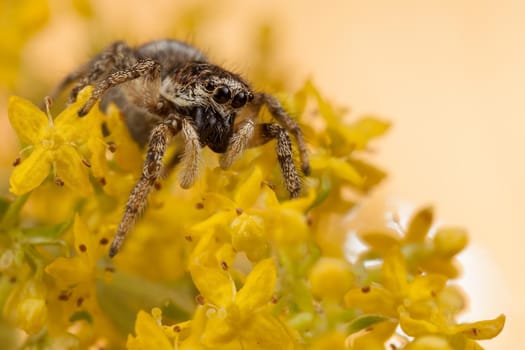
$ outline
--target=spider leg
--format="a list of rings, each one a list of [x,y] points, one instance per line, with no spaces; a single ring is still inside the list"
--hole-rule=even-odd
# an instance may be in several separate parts
[[[86,102],[82,108],[78,111],[78,115],[81,117],[86,115],[91,109],[99,98],[109,89],[115,86],[119,85],[128,81],[143,77],[150,81],[157,81],[160,77],[160,64],[150,59],[140,60],[129,68],[114,72],[105,78],[97,84],[90,98]]]
[[[220,159],[220,165],[222,169],[226,169],[230,167],[233,162],[238,158],[247,147],[254,134],[255,124],[254,119],[249,118],[242,121],[239,125],[235,133],[231,136],[230,142],[226,151]]]
[[[164,156],[170,140],[181,128],[181,123],[180,118],[176,115],[171,114],[168,118],[155,126],[152,131],[143,168],[141,177],[135,185],[129,197],[124,214],[110,248],[109,255],[111,257],[115,256],[121,247],[128,233],[143,210],[146,204],[148,195],[150,193],[156,182],[162,176],[162,160]]]
[[[302,171],[306,175],[310,174],[309,158],[303,134],[297,122],[287,114],[277,99],[271,95],[266,93],[259,93],[255,95],[254,103],[260,106],[265,104],[272,115],[279,123],[281,125],[295,137],[298,147]]]
[[[103,51],[84,66],[77,71],[72,73],[65,77],[63,81],[56,87],[53,93],[57,95],[68,85],[74,81],[80,79],[71,91],[68,104],[75,102],[78,94],[82,89],[88,85],[92,85],[104,76],[111,72],[114,68],[121,69],[128,67],[133,64],[134,57],[132,53],[134,51],[124,41],[116,41],[109,46]]]
[[[198,176],[199,170],[199,162],[201,158],[201,147],[198,135],[191,123],[184,118],[181,123],[183,128],[181,130],[184,142],[184,151],[181,158],[182,168],[179,174],[179,182],[181,187],[185,189],[190,188],[193,184]]]
[[[255,147],[268,142],[273,139],[277,139],[276,150],[277,156],[285,182],[285,185],[289,193],[291,198],[297,198],[300,194],[302,185],[293,158],[292,144],[289,136],[284,127],[278,124],[270,123],[265,123],[261,124],[257,124],[254,130],[254,134],[247,147]]]

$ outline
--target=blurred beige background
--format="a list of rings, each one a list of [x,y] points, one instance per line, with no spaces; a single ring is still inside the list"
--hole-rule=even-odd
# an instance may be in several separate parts
[[[525,207],[525,170],[522,153],[525,149],[524,127],[525,61],[525,1],[382,0],[360,1],[336,0],[241,1],[227,0],[219,2],[198,2],[210,7],[213,17],[204,28],[181,39],[207,43],[206,51],[218,62],[242,72],[250,68],[250,62],[245,61],[247,46],[237,46],[252,37],[254,24],[272,23],[279,40],[279,58],[286,63],[292,77],[291,85],[298,87],[306,77],[312,77],[324,93],[339,104],[352,107],[352,117],[371,113],[393,121],[395,126],[388,135],[374,145],[374,162],[390,172],[390,177],[370,201],[372,207],[386,199],[388,209],[434,204],[441,222],[467,227],[471,235],[471,244],[462,257],[466,267],[466,275],[462,282],[470,295],[472,312],[464,316],[465,321],[492,318],[503,312],[507,315],[507,326],[498,338],[482,344],[487,349],[516,349],[521,347],[525,321],[525,284],[522,271],[525,242],[523,227]],[[164,36],[172,24],[157,19],[192,1],[134,1],[110,1],[96,0],[96,8],[107,28],[98,28],[102,32],[115,34],[103,42],[125,37],[136,43]],[[55,62],[38,78],[52,82],[89,56],[81,40],[94,28],[80,24],[66,14],[54,16],[50,25],[29,44],[25,59],[33,61],[37,52],[39,62]],[[51,1],[55,11],[66,2]],[[58,47],[69,51],[57,56]]]

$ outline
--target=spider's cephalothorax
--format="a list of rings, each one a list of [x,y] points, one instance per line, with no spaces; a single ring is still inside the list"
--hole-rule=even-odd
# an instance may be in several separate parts
[[[308,157],[302,132],[295,120],[290,117],[274,97],[265,93],[255,93],[241,77],[207,61],[206,56],[190,45],[174,40],[159,40],[134,48],[123,42],[115,42],[85,65],[65,78],[57,87],[52,95],[56,95],[71,83],[77,81],[70,95],[69,102],[75,101],[79,90],[88,85],[95,85],[92,96],[78,112],[80,117],[85,116],[100,98],[102,108],[113,101],[124,115],[132,137],[140,144],[147,144],[147,152],[141,177],[130,194],[123,217],[110,249],[110,256],[114,256],[120,248],[126,235],[145,206],[148,194],[162,175],[163,158],[171,138],[180,133],[185,144],[180,161],[179,182],[183,188],[191,187],[198,175],[201,148],[207,146],[215,152],[222,154],[219,165],[227,169],[246,148],[258,146],[276,138],[276,151],[286,187],[292,199],[300,195],[301,183],[293,158],[292,144],[288,132],[293,135],[297,143],[303,173],[307,175],[309,171]],[[257,123],[257,117],[260,109],[264,104],[278,123]],[[241,117],[239,111],[245,110]]]

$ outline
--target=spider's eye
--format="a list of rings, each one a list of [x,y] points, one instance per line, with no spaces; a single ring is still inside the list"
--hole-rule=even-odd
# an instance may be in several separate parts
[[[245,105],[247,101],[247,96],[243,92],[239,92],[239,93],[235,95],[232,102],[232,106],[235,108],[239,108]]]
[[[248,100],[251,101],[254,99],[254,96],[252,92],[249,92],[248,95]]]
[[[222,104],[226,103],[230,99],[231,95],[229,88],[225,86],[220,86],[222,87],[217,88],[214,93],[213,98],[216,102]]]
[[[209,81],[205,83],[204,87],[208,92],[212,92],[215,88],[215,84],[211,81]]]

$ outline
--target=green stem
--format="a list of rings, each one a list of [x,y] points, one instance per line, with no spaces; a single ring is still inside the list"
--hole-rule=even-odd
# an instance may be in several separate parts
[[[17,197],[16,197],[10,205],[2,219],[0,223],[0,230],[7,231],[13,227],[19,218],[19,214],[24,205],[29,197],[30,193],[26,193],[22,195]]]

